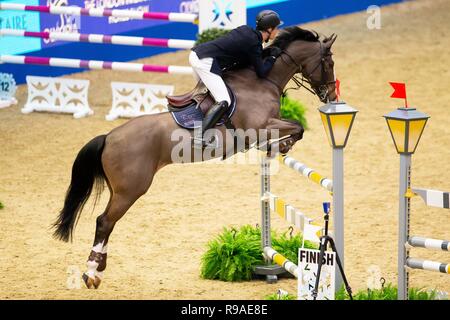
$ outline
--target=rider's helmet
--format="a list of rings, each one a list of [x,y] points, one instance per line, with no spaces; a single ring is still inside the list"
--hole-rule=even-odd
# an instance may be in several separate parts
[[[270,10],[263,10],[257,15],[256,20],[256,29],[262,31],[264,31],[270,28],[275,28],[281,26],[283,23],[280,18],[279,14],[277,12]]]

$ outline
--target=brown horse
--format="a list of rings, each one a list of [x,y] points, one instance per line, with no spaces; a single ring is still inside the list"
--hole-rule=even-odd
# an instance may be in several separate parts
[[[73,164],[71,182],[66,195],[64,205],[55,224],[56,230],[54,236],[64,241],[71,241],[74,228],[81,212],[95,185],[97,186],[97,197],[102,190],[105,180],[110,192],[110,197],[105,211],[97,218],[95,237],[92,250],[87,261],[88,271],[82,276],[88,288],[98,288],[106,265],[108,239],[117,221],[122,217],[138,198],[147,192],[157,171],[166,165],[176,162],[190,162],[233,154],[237,149],[225,139],[221,143],[220,151],[207,154],[198,159],[192,156],[174,161],[173,149],[183,146],[183,153],[195,153],[192,148],[192,132],[177,125],[169,112],[159,114],[137,117],[114,129],[108,134],[95,137],[80,150]],[[301,73],[304,81],[310,84],[313,93],[317,94],[322,102],[332,101],[336,99],[335,88],[335,80],[331,48],[336,38],[334,35],[321,41],[316,33],[296,27],[289,27],[282,31],[272,44],[284,50],[266,79],[260,79],[251,68],[229,71],[225,76],[225,81],[233,91],[237,100],[236,110],[231,119],[235,128],[245,130],[254,129],[267,134],[263,137],[259,134],[245,142],[246,146],[255,142],[260,145],[272,138],[272,132],[278,132],[277,137],[284,137],[279,145],[281,153],[286,153],[296,141],[302,139],[303,129],[297,122],[280,120],[280,97],[285,86],[296,73]],[[224,125],[215,127],[223,136],[229,137]],[[178,132],[178,141],[174,141],[173,132]]]

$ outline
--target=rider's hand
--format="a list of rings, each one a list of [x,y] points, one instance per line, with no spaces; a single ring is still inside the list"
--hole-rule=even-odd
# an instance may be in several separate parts
[[[276,58],[281,54],[283,50],[277,47],[270,47],[270,56],[274,56],[272,57]]]

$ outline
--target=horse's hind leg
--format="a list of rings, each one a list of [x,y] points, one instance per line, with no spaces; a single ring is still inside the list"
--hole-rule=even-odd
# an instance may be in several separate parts
[[[106,268],[107,248],[109,237],[117,221],[120,220],[137,199],[141,197],[149,188],[157,169],[157,158],[147,159],[143,154],[138,155],[128,152],[118,153],[117,150],[124,150],[125,146],[119,147],[112,145],[109,149],[107,145],[103,154],[102,162],[111,195],[109,202],[104,213],[97,217],[95,237],[92,250],[87,261],[87,271],[83,276],[83,280],[88,288],[98,288],[102,279],[103,272]]]
[[[102,279],[103,272],[106,268],[107,248],[109,237],[116,223],[127,211],[139,196],[127,194],[113,193],[106,209],[104,213],[97,217],[95,237],[93,247],[87,262],[87,271],[83,276],[83,280],[88,288],[98,288]]]

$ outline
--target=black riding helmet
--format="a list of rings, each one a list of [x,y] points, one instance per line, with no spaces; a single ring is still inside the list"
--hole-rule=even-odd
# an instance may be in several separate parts
[[[270,28],[274,28],[282,25],[283,23],[280,18],[277,12],[270,10],[263,10],[257,15],[256,20],[256,29],[262,31],[264,31]]]

